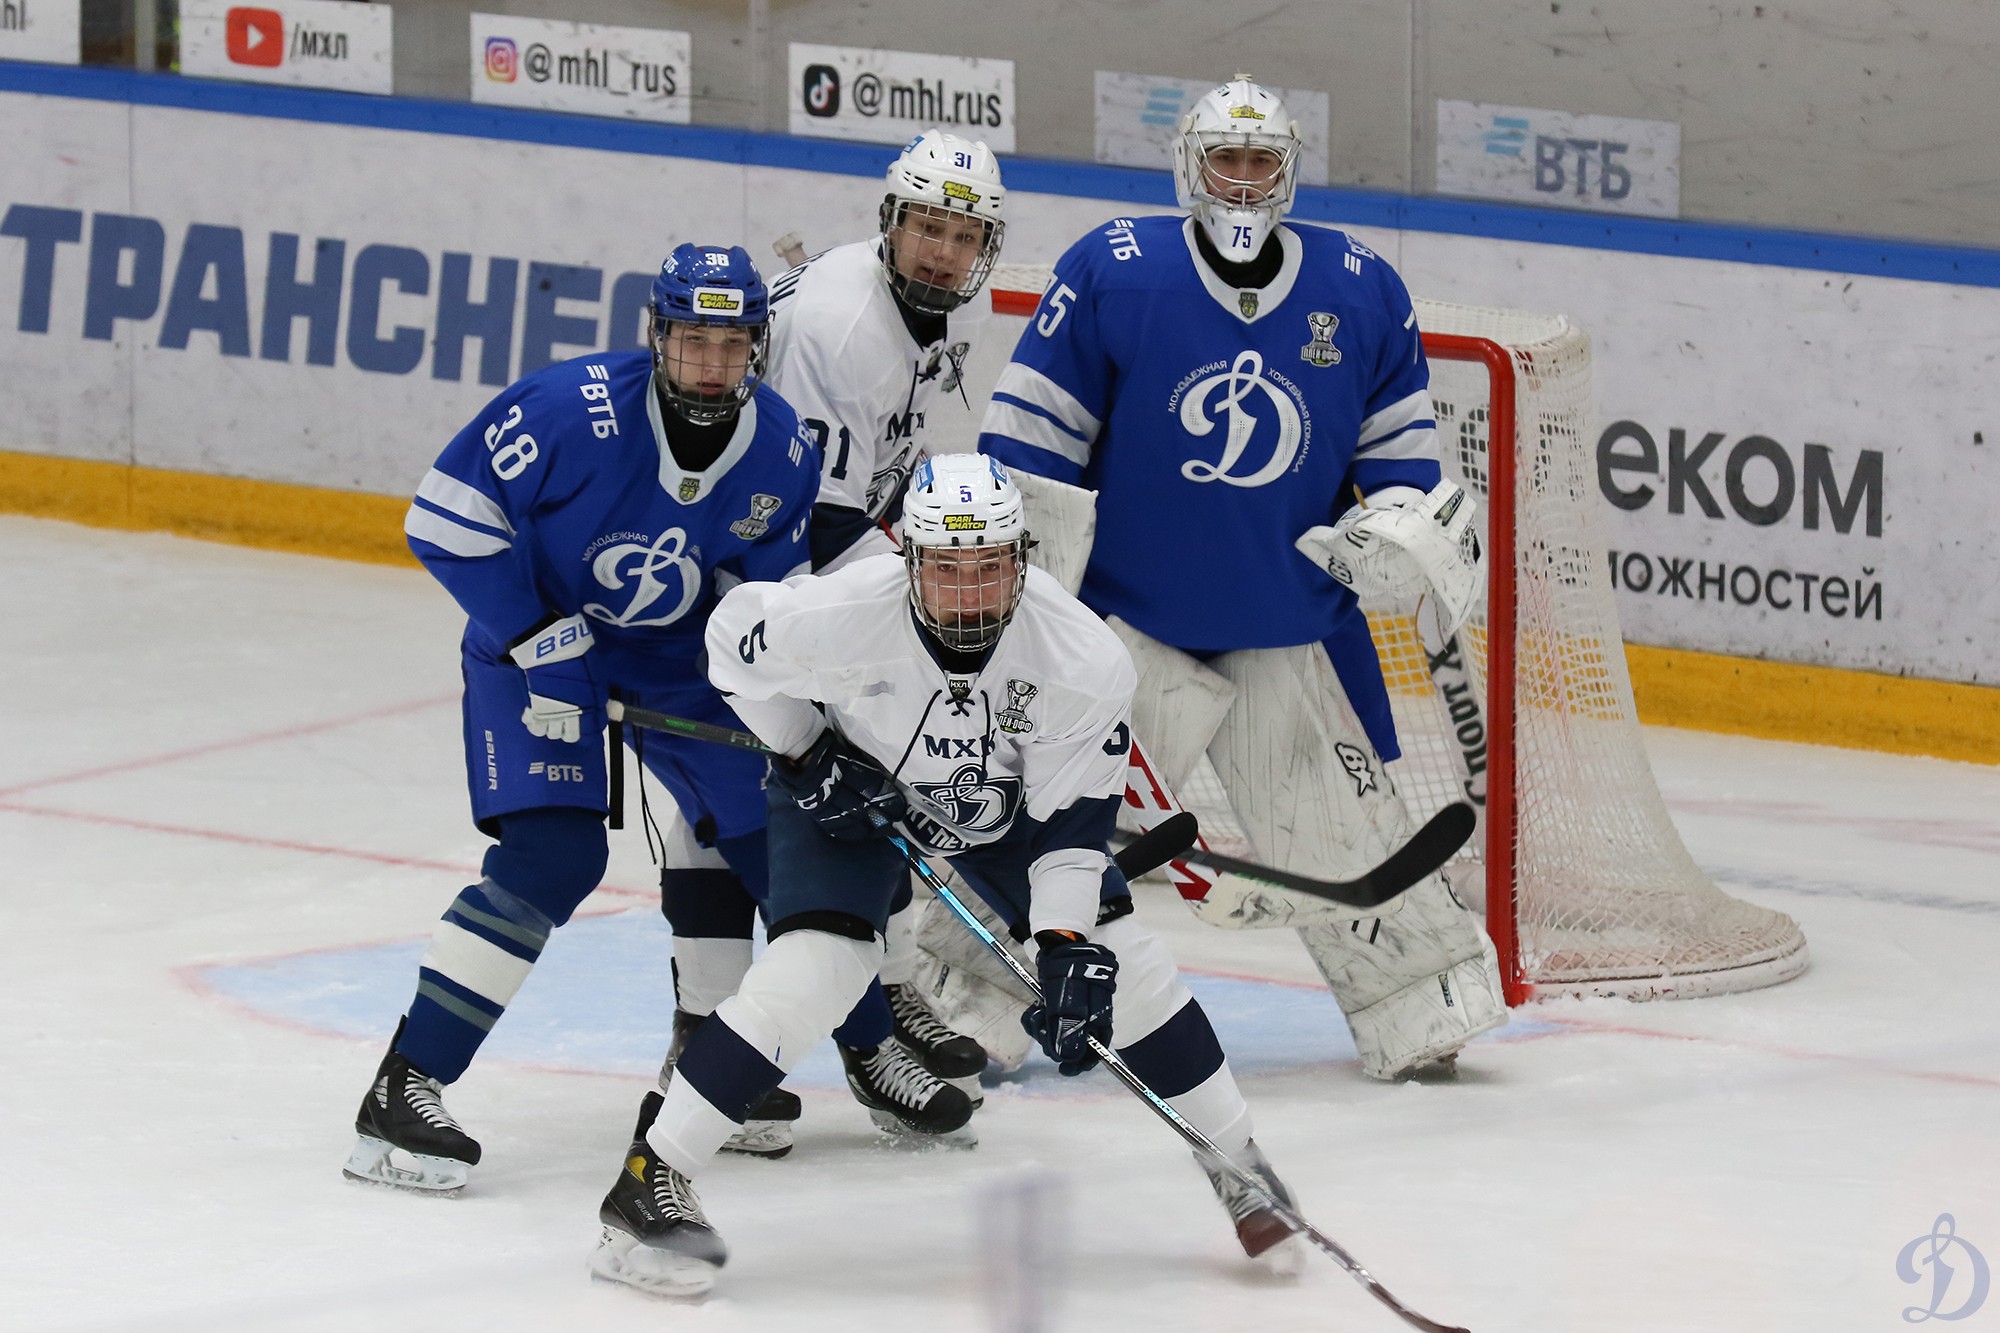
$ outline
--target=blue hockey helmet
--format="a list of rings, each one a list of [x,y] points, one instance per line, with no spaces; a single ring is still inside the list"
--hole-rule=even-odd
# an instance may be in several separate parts
[[[763,373],[769,341],[770,294],[747,251],[739,246],[723,247],[680,244],[663,263],[651,291],[649,337],[662,396],[682,415],[695,422],[727,421],[748,400]]]

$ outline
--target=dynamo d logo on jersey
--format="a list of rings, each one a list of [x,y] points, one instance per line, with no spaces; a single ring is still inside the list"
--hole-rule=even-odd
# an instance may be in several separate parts
[[[1199,483],[1215,481],[1246,488],[1266,486],[1292,469],[1311,433],[1296,386],[1274,371],[1268,375],[1260,353],[1244,349],[1226,369],[1220,361],[1201,366],[1181,381],[1168,405],[1191,437],[1205,439],[1223,426],[1222,453],[1217,461],[1189,460],[1180,467],[1184,478]]]
[[[628,579],[632,580],[630,596],[623,610],[615,612],[602,604],[585,604],[583,612],[601,621],[621,627],[659,626],[673,623],[689,612],[701,590],[701,570],[686,553],[687,539],[682,528],[669,529],[649,545],[626,541],[604,548],[592,560],[592,575],[602,587],[615,591],[626,589]],[[678,579],[678,600],[667,614],[641,618],[642,613],[655,607]],[[666,578],[660,577],[660,571],[669,571]]]

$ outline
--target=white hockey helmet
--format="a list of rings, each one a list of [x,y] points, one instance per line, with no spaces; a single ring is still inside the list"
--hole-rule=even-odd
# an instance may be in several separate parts
[[[910,579],[910,597],[919,622],[944,647],[960,651],[981,651],[997,640],[1016,610],[1025,586],[1029,543],[1022,494],[1001,463],[980,454],[950,453],[924,459],[914,471],[903,501],[903,548]]]
[[[1227,261],[1244,262],[1254,259],[1293,202],[1301,141],[1296,123],[1275,95],[1242,73],[1206,94],[1182,117],[1174,151],[1177,197]]]
[[[892,288],[912,307],[933,314],[946,314],[979,293],[1000,253],[1005,226],[1002,216],[1005,193],[995,155],[984,143],[928,129],[908,144],[888,170],[880,217],[883,236],[882,261]]]

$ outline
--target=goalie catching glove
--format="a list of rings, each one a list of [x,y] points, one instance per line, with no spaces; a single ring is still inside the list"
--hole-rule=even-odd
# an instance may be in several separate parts
[[[583,714],[597,703],[597,689],[586,655],[595,641],[590,626],[580,614],[545,623],[509,647],[509,656],[523,671],[527,681],[528,707],[522,713],[522,723],[534,736],[571,743],[580,741]]]
[[[845,743],[837,732],[828,726],[809,749],[795,761],[774,755],[769,780],[810,816],[827,836],[843,841],[863,841],[878,835],[871,813],[892,824],[907,814],[907,804],[891,777],[880,766]]]
[[[1348,510],[1333,524],[1312,527],[1294,543],[1300,552],[1361,598],[1408,602],[1428,590],[1437,601],[1446,635],[1460,629],[1478,599],[1483,571],[1483,554],[1472,521],[1475,505],[1470,495],[1448,479],[1427,493],[1420,494],[1412,487],[1391,487],[1377,493],[1368,504]]]
[[[1021,1018],[1023,1028],[1034,1038],[1065,1076],[1076,1076],[1098,1065],[1099,1057],[1088,1045],[1091,1038],[1108,1047],[1112,1038],[1112,1014],[1118,964],[1114,951],[1065,931],[1038,931],[1037,974],[1043,1002],[1029,1006]]]

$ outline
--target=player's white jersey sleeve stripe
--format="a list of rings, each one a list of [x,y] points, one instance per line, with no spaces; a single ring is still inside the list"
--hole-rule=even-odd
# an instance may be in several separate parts
[[[994,390],[995,400],[1005,399],[1040,412],[1077,439],[1086,443],[1094,441],[1101,429],[1101,420],[1086,409],[1074,395],[1043,373],[1020,363],[1010,362],[1001,372]]]
[[[470,528],[418,504],[412,504],[406,515],[404,529],[407,535],[426,542],[456,556],[474,558],[495,554],[511,548],[511,540],[507,537]]]
[[[982,424],[982,433],[1000,435],[1058,455],[1080,466],[1089,463],[1091,446],[1068,433],[1047,417],[1011,402],[1003,401],[997,394],[989,405]]]
[[[1419,390],[1371,415],[1361,423],[1356,454],[1377,457],[1422,456],[1409,451],[1412,444],[1434,450],[1435,430],[1434,411],[1427,389]]]
[[[437,469],[431,468],[417,490],[417,496],[437,509],[513,536],[514,530],[498,504],[485,494]]]

